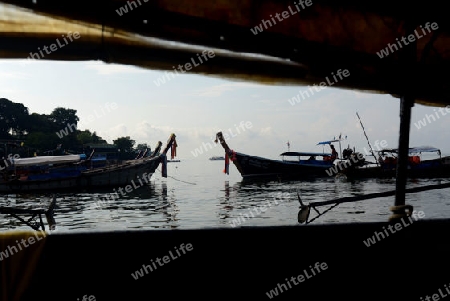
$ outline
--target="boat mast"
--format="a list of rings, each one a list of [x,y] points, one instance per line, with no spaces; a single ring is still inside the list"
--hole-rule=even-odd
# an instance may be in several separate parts
[[[339,143],[340,153],[340,157],[342,160],[342,155],[341,140],[341,133],[339,137]]]
[[[359,120],[365,136],[369,146],[371,152],[373,157],[375,158],[375,163],[376,161],[377,166],[379,166],[379,163],[375,155],[371,146],[370,142],[366,133],[363,125],[359,115],[357,111],[356,114]]]

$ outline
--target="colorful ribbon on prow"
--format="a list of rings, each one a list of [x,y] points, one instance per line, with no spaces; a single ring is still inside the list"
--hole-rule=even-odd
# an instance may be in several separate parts
[[[168,144],[164,150],[161,158],[162,167],[161,171],[162,173],[162,177],[168,178],[167,177],[167,158],[166,154],[169,147],[171,150],[171,160],[172,158],[173,160],[176,155],[176,149],[177,145],[175,137],[176,137],[174,133],[172,133],[168,141]]]
[[[225,152],[225,169],[222,171],[225,173],[228,175],[229,175],[229,161],[235,161],[236,159],[236,155],[235,151],[231,150],[228,151],[230,152]]]
[[[229,157],[227,152],[225,150],[225,167],[223,171],[225,173],[228,175],[229,175]]]
[[[172,160],[176,157],[176,153],[177,143],[175,139],[175,135],[174,134],[173,141],[173,142],[171,146],[171,160]]]

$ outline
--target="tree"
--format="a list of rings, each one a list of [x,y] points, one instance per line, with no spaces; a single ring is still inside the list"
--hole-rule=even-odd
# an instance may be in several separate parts
[[[56,149],[57,145],[61,143],[59,138],[57,137],[55,133],[41,132],[35,132],[27,134],[26,142],[25,142],[28,147],[37,150],[37,152],[42,154],[43,152]]]
[[[56,133],[57,130],[60,130],[60,128],[56,127],[50,119],[50,115],[34,113],[32,113],[32,114],[28,116],[28,120],[29,126],[28,124],[27,131],[28,133],[39,132],[46,132],[50,133],[51,132]]]
[[[129,135],[125,137],[122,137],[118,138],[115,140],[113,140],[113,144],[116,145],[121,153],[132,153],[133,151],[133,147],[135,143],[135,141],[130,139]]]
[[[76,114],[77,110],[58,107],[53,110],[49,117],[49,119],[58,129],[62,129],[67,127],[69,125],[73,125],[77,126],[78,120],[79,122],[79,118]]]
[[[101,138],[103,137],[98,136],[95,131],[92,134],[92,142],[94,143],[107,142]]]
[[[92,133],[88,130],[83,130],[85,131],[81,131],[77,132],[77,141],[82,145],[86,144],[91,143],[93,142]]]
[[[90,130],[79,131],[78,129],[77,134],[77,139],[78,143],[82,145],[84,144],[93,143],[95,144],[100,143],[104,141],[100,136],[97,136],[95,131],[92,133],[91,134]]]
[[[72,149],[77,147],[77,135],[78,131],[77,129],[77,125],[79,118],[76,114],[77,110],[59,107],[55,108],[49,116],[49,119],[57,129],[57,132],[65,131],[65,134],[60,137],[60,144],[63,144],[63,149]]]
[[[143,156],[145,152],[146,157],[147,156],[150,155],[151,149],[152,148],[148,146],[147,143],[143,143],[145,144],[138,144],[135,149],[135,150],[138,155],[141,151]]]
[[[60,107],[55,108],[49,115],[35,113],[29,114],[28,108],[22,104],[13,102],[5,98],[0,98],[0,139],[9,140],[14,140],[20,144],[23,140],[27,146],[25,154],[36,151],[41,154],[47,151],[54,151],[55,155],[59,152],[68,151],[76,152],[83,151],[83,144],[93,143],[96,144],[107,144],[106,140],[89,130],[81,131],[77,129],[79,118],[77,115],[77,110]],[[136,142],[129,137],[120,137],[117,142],[123,153],[133,155],[133,147]]]
[[[135,141],[129,138],[131,137],[127,136],[126,137],[122,137],[118,138],[115,140],[113,140],[113,144],[117,146],[119,153],[119,159],[123,160],[132,159],[135,157],[135,153],[133,147],[135,143]]]
[[[29,112],[27,107],[22,104],[13,102],[5,98],[0,98],[0,139],[6,139],[14,137],[17,138],[22,138],[27,129],[28,123]]]
[[[148,148],[151,148],[145,143],[143,144],[139,144],[136,146],[136,150],[139,151],[144,151]]]

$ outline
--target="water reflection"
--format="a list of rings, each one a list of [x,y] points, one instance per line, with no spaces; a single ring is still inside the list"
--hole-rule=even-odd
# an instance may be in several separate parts
[[[47,222],[53,223],[53,221],[49,215],[50,221],[46,221],[46,217],[43,212],[48,210],[53,199],[52,196],[45,198],[37,197],[32,204],[25,201],[20,195],[13,194],[3,195],[3,196],[0,200],[0,206],[3,210],[0,210],[0,229],[13,229],[20,227],[28,230],[33,229],[35,230],[53,228]],[[11,212],[10,209],[27,210],[27,212],[19,211]]]
[[[395,184],[395,180],[381,180],[343,181],[331,178],[294,181],[263,181],[259,180],[251,181],[238,181],[230,188],[229,183],[225,181],[225,187],[219,200],[220,207],[219,211],[220,224],[228,226],[239,219],[241,226],[267,225],[267,220],[277,219],[283,225],[299,225],[298,216],[300,209],[300,203],[298,199],[297,191],[305,204],[336,199],[345,197],[363,195],[369,193],[390,190]],[[329,211],[317,221],[330,223],[356,221],[366,221],[366,214],[372,214],[387,216],[389,212],[390,200],[379,198],[379,199],[340,204]],[[273,199],[281,194],[286,197],[288,195],[286,199],[277,202]],[[268,204],[268,202],[273,203],[262,213],[259,208]],[[331,205],[321,208],[320,213],[333,206]],[[311,218],[318,214],[311,209]],[[379,207],[371,205],[376,203]],[[233,196],[229,197],[232,191]]]
[[[221,191],[223,196],[219,196],[219,202],[220,206],[218,211],[219,225],[229,227],[240,221],[243,224],[250,226],[269,218],[269,216],[279,213],[283,209],[284,203],[294,203],[299,201],[296,198],[296,182],[264,181],[259,180],[251,181],[239,181],[235,183],[230,187],[229,181],[224,181],[224,189]]]
[[[173,189],[169,190],[166,183],[156,184],[151,182],[149,185],[140,187],[126,194],[120,195],[116,198],[111,197],[111,189],[76,193],[58,193],[54,215],[56,222],[56,230],[97,230],[157,228],[175,228],[179,227],[177,216],[179,211]],[[0,196],[0,206],[28,209],[48,208],[52,198],[52,194],[13,194]],[[25,225],[11,216],[2,216],[0,220],[0,230],[15,229],[27,229]]]
[[[230,199],[230,188],[229,181],[224,181],[224,190],[223,188],[224,197],[219,196],[218,198],[220,206],[219,208],[218,215],[218,219],[219,223],[221,226],[225,226],[227,224],[227,220],[230,216],[230,212],[232,211],[234,207],[231,200]]]
[[[244,221],[241,226],[264,226],[299,225],[298,220],[299,202],[296,195],[298,190],[304,203],[309,203],[395,189],[395,179],[355,181],[342,182],[333,178],[300,181],[296,180],[244,181],[237,172],[228,175],[218,174],[217,162],[202,164],[197,161],[190,162],[186,160],[176,168],[169,164],[169,177],[165,179],[156,174],[149,185],[141,187],[111,201],[107,201],[113,190],[109,189],[101,191],[82,191],[58,195],[55,213],[57,231],[65,232],[82,231],[108,231],[138,229],[155,229],[228,227],[236,219],[247,215],[252,217]],[[328,223],[384,221],[389,217],[394,198],[378,198],[355,203],[341,204],[313,223]],[[408,195],[407,202],[413,204],[415,209],[424,210],[427,217],[431,216],[444,217],[450,215],[450,202],[447,197],[450,189],[440,191],[426,192]],[[47,208],[51,199],[51,194],[10,194],[0,196],[0,206],[21,206],[21,208]],[[0,231],[8,229],[31,229],[12,218],[0,214]],[[409,187],[433,184],[436,180],[408,181]],[[290,193],[290,198],[276,204],[272,198],[279,193]],[[272,201],[272,206],[263,212],[258,213],[261,206]]]
[[[166,181],[160,184],[162,189],[161,191],[161,195],[159,198],[161,206],[156,208],[156,211],[162,213],[168,226],[173,229],[179,227],[177,216],[179,209],[176,203],[175,192],[172,188],[168,197],[168,191]]]

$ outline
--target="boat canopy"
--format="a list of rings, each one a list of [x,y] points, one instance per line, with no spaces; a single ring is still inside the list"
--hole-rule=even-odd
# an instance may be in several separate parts
[[[440,152],[440,149],[430,146],[421,146],[419,147],[414,147],[409,149],[409,153],[414,153],[431,152]]]
[[[331,154],[329,153],[323,153],[305,152],[285,152],[280,155],[281,156],[331,156]]]
[[[23,166],[41,165],[52,164],[71,163],[80,161],[80,155],[65,155],[61,156],[40,156],[36,157],[24,158],[13,159],[12,161],[14,165],[18,167]]]
[[[440,153],[440,149],[430,146],[421,146],[417,147],[413,147],[408,149],[409,154],[414,154],[428,152],[436,152]],[[383,149],[378,152],[383,153],[387,153],[385,152],[394,153],[398,153],[398,149]]]
[[[342,141],[342,139],[337,139],[333,140],[320,142],[316,145],[332,144],[330,143]]]

